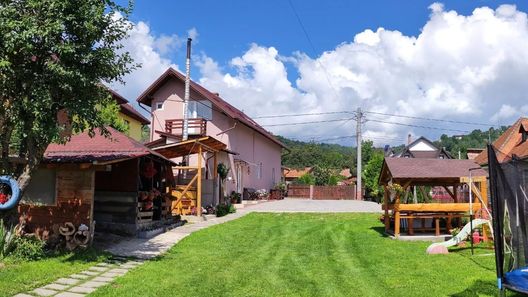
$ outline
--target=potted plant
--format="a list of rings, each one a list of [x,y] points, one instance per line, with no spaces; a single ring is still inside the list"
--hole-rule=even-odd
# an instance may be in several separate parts
[[[234,191],[232,191],[229,197],[230,199],[231,204],[234,204],[241,203],[241,194]]]
[[[286,195],[287,189],[287,185],[283,182],[279,182],[270,192],[270,199],[283,199]]]
[[[398,196],[404,193],[404,190],[402,186],[396,183],[392,183],[387,186],[387,188],[390,193],[390,200],[393,202],[397,195]]]

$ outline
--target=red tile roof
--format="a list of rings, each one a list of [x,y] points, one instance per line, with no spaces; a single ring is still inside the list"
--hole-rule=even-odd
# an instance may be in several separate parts
[[[410,179],[451,179],[469,176],[469,169],[479,168],[471,172],[473,176],[487,176],[486,170],[480,169],[480,166],[472,160],[448,159],[430,159],[408,158],[385,158],[384,169],[386,169],[392,178],[401,179],[407,178]]]
[[[522,159],[528,158],[528,142],[521,143],[522,138],[522,134],[520,132],[521,127],[525,127],[524,129],[528,132],[528,118],[520,118],[509,128],[495,141],[494,140],[493,145],[496,149],[498,162],[502,162],[506,161],[514,155]],[[474,160],[481,165],[485,165],[488,163],[487,154],[487,149],[484,149]]]
[[[284,169],[284,177],[286,178],[293,179],[298,178],[305,174],[309,173],[313,170],[312,169],[311,167],[307,167],[303,169]]]
[[[197,83],[191,80],[190,87],[195,91],[211,102],[217,107],[230,117],[237,120],[256,131],[285,149],[285,145],[283,144],[269,132],[244,113],[224,100],[218,95],[211,92]],[[179,79],[181,81],[185,81],[185,76],[181,73],[172,68],[169,68],[151,85],[137,98],[138,102],[151,106],[152,99],[151,95],[167,80],[172,77]]]
[[[50,144],[47,148],[44,154],[44,161],[48,162],[71,163],[75,163],[101,161],[109,161],[123,159],[134,158],[149,155],[154,155],[168,162],[172,162],[148,148],[139,142],[108,126],[107,130],[111,133],[108,137],[101,135],[100,130],[96,129],[94,137],[90,137],[87,131],[85,132],[71,136],[71,140],[64,144]]]

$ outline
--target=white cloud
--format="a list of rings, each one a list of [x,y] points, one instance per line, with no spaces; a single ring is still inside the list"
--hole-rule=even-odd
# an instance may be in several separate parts
[[[290,57],[281,57],[275,47],[266,47],[253,44],[242,56],[233,58],[228,65],[222,66],[205,55],[198,62],[202,75],[201,82],[211,90],[220,92],[223,97],[250,115],[259,115],[314,112],[344,110],[353,110],[360,106],[366,110],[394,114],[475,122],[493,123],[500,119],[503,124],[512,122],[528,109],[525,104],[528,87],[524,80],[528,75],[528,16],[511,5],[503,5],[495,10],[485,7],[475,9],[471,15],[465,16],[453,11],[446,11],[442,4],[435,3],[430,6],[431,16],[418,36],[407,36],[397,31],[386,29],[366,30],[356,35],[353,41],[343,43],[318,57],[312,58],[300,52]],[[366,125],[366,135],[370,135],[378,144],[390,142],[392,138],[405,139],[408,132],[419,133],[435,139],[440,133],[457,134],[462,132],[428,130],[415,127],[400,126],[370,121]],[[273,132],[288,135],[350,135],[355,129],[353,121],[342,124],[338,123],[300,126],[270,127]],[[368,114],[370,119],[404,124],[463,130],[470,130],[484,127],[458,125]],[[258,121],[264,124],[313,120],[320,120],[324,117],[284,118]],[[288,79],[286,63],[293,60],[298,76],[294,86]],[[347,117],[345,115],[337,115],[323,119]]]
[[[134,104],[137,97],[142,92],[166,70],[170,67],[178,69],[178,65],[172,62],[168,55],[179,49],[184,45],[186,38],[176,34],[168,35],[162,34],[158,36],[152,32],[150,26],[146,23],[141,21],[136,23],[132,23],[133,26],[129,33],[129,36],[123,42],[124,47],[122,51],[128,51],[135,62],[141,64],[141,67],[124,77],[125,85],[117,83],[110,86]],[[187,33],[196,37],[199,36],[197,30],[192,27]]]

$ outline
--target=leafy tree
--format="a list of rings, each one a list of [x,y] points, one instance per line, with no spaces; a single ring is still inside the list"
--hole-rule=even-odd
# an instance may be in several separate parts
[[[383,189],[378,185],[379,175],[380,175],[384,157],[383,152],[375,151],[365,166],[363,172],[362,177],[364,181],[365,188],[368,194],[379,202],[383,194]]]
[[[105,120],[101,113],[101,107],[108,105],[111,99],[107,89],[101,84],[118,81],[135,67],[128,53],[123,51],[121,40],[127,36],[131,24],[127,20],[131,7],[123,7],[109,0],[66,1],[62,0],[20,0],[16,1],[2,1],[0,5],[0,71],[0,146],[1,174],[8,174],[16,177],[23,190],[30,181],[31,174],[40,162],[47,146],[53,141],[62,142],[68,140],[68,133],[61,133],[67,131],[88,131],[93,135],[98,127],[104,135],[108,132],[104,127]],[[10,153],[28,160],[25,165],[10,166],[8,157]]]
[[[118,104],[114,101],[113,101],[100,108],[100,116],[104,124],[104,125],[113,127],[115,129],[128,135],[129,130],[129,126],[126,121],[119,117],[120,108]]]
[[[305,173],[296,180],[295,183],[303,185],[315,185],[315,179],[313,175],[309,173]]]
[[[328,168],[324,168],[319,166],[315,166],[312,170],[312,174],[314,177],[315,181],[315,185],[328,185],[330,180],[331,175],[332,177],[332,173]]]

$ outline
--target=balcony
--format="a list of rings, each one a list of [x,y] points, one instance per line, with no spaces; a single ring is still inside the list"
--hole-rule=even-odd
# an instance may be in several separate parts
[[[193,118],[188,120],[188,134],[189,138],[197,137],[206,135],[207,120],[200,118]],[[184,119],[172,119],[165,121],[165,133],[172,135],[179,136],[183,136],[183,125]]]

